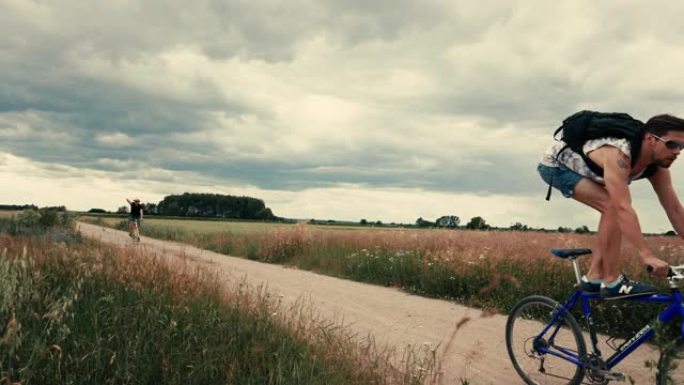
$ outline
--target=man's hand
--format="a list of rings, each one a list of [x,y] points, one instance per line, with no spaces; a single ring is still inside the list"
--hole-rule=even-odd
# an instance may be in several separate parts
[[[653,269],[651,273],[654,275],[662,277],[666,277],[668,273],[669,269],[669,264],[662,260],[653,256],[643,257],[642,262],[644,265],[649,266]]]

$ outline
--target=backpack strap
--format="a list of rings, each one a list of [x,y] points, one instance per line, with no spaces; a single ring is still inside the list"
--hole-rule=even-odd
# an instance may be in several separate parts
[[[644,171],[636,180],[642,179],[649,178],[655,174],[658,171],[659,167],[657,164],[651,164],[647,166],[647,167]]]
[[[551,193],[552,193],[552,189],[553,175],[551,178],[551,182],[548,187],[547,193],[545,199],[546,201],[550,201]],[[556,160],[559,164],[559,157],[562,152],[571,147],[567,144],[556,154]],[[554,139],[558,141],[562,140],[557,138],[556,137],[557,134],[562,131],[563,127],[564,126],[560,126],[555,132],[554,135]]]

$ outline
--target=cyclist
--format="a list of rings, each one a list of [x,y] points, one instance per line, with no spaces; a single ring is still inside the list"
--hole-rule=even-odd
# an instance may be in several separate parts
[[[648,178],[673,227],[680,236],[684,236],[684,209],[673,188],[669,168],[684,148],[684,120],[670,115],[657,115],[646,121],[640,150],[633,166],[630,157],[631,144],[627,139],[601,138],[587,141],[583,148],[585,154],[604,170],[602,178],[590,170],[581,155],[569,149],[564,151],[565,142],[557,141],[546,150],[537,169],[544,181],[560,191],[565,197],[572,198],[600,212],[597,237],[597,246],[594,251],[589,271],[581,280],[580,289],[590,292],[599,293],[607,299],[617,299],[658,292],[655,287],[630,280],[620,273],[621,263],[621,244],[623,236],[637,249],[642,263],[653,267],[653,273],[659,276],[666,276],[669,264],[654,256],[642,233],[636,212],[632,206],[629,185],[631,181],[639,178],[651,164],[655,171]]]
[[[127,202],[131,205],[128,223],[129,236],[133,238],[139,237],[139,235],[135,233],[136,227],[139,229],[144,215],[142,206],[139,199],[135,199],[132,201],[127,198]]]

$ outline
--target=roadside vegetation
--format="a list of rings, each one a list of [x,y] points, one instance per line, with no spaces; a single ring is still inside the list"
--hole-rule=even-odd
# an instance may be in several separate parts
[[[71,223],[59,213],[50,225],[41,224],[40,219],[52,215],[39,213],[0,217],[0,383],[42,384],[53,383],[84,384],[360,384],[429,384],[433,358],[429,352],[408,352],[395,361],[395,353],[375,346],[372,340],[360,341],[345,329],[318,319],[311,309],[302,304],[287,309],[259,288],[250,288],[242,282],[230,282],[180,262],[172,263],[131,249],[108,247],[73,235]],[[53,234],[72,234],[55,240]],[[29,217],[34,221],[32,227],[25,224]],[[403,366],[395,367],[394,362],[401,362]]]
[[[142,230],[144,236],[183,242],[225,254],[243,257],[263,262],[283,264],[343,278],[400,288],[408,292],[426,296],[453,300],[463,304],[503,313],[507,313],[517,301],[528,295],[539,294],[558,299],[566,298],[573,288],[575,280],[569,263],[550,255],[550,248],[593,247],[594,238],[589,234],[495,231],[481,231],[421,229],[358,229],[312,226],[304,224],[289,225],[275,224],[270,228],[264,223],[256,231],[231,231],[230,227],[223,231],[203,231],[205,225],[200,221],[192,221],[192,229],[176,226],[173,221],[146,222]],[[595,321],[599,330],[605,334],[621,336],[633,333],[653,318],[659,307],[620,301],[608,304],[598,304],[595,310]],[[673,264],[684,264],[684,247],[672,244],[672,238],[665,236],[652,236],[647,238],[659,257]],[[635,261],[628,264],[625,272],[636,279],[651,281],[660,285],[664,283],[648,276]],[[625,255],[635,255],[635,251],[625,246]],[[121,228],[125,221],[112,226]],[[588,258],[583,261],[585,271]],[[230,221],[223,226],[231,226]]]

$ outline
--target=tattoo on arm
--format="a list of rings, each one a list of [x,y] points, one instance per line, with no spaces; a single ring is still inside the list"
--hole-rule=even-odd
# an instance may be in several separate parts
[[[618,166],[622,169],[628,169],[629,167],[629,166],[625,160],[621,158],[617,161]]]

